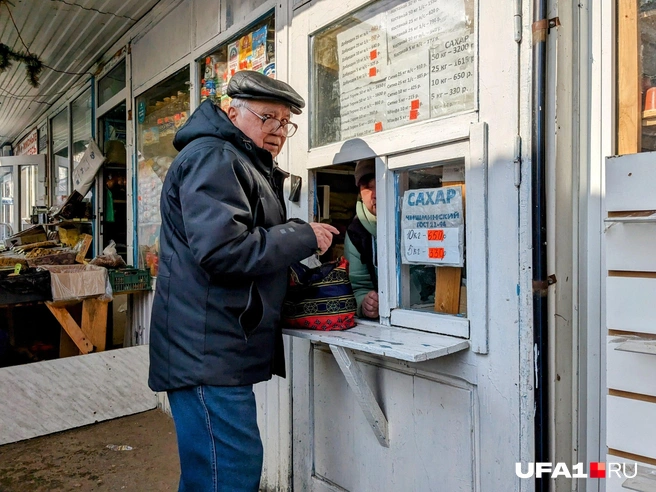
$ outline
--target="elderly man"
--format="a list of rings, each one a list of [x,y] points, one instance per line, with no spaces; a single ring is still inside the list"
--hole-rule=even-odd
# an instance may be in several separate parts
[[[290,121],[291,113],[300,114],[305,102],[290,86],[256,72],[246,71],[235,74],[226,90],[233,99],[227,114],[209,101],[203,102],[176,136],[173,144],[180,152],[170,167],[162,190],[159,274],[152,312],[149,385],[155,391],[167,391],[176,428],[181,467],[179,491],[258,491],[263,453],[256,417],[256,407],[252,385],[285,373],[282,335],[279,325],[282,302],[286,292],[288,266],[293,262],[327,250],[338,231],[329,225],[287,219],[282,190],[285,174],[273,161],[298,126]]]

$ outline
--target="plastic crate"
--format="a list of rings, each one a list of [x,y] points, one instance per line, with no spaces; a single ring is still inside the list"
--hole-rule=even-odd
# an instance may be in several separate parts
[[[113,292],[116,293],[136,291],[152,291],[150,270],[130,268],[121,268],[123,269],[108,270],[110,282]]]

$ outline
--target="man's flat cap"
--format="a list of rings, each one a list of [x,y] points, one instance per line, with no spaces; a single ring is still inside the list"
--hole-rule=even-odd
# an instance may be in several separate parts
[[[297,114],[301,114],[301,110],[305,105],[305,101],[292,87],[285,83],[271,78],[258,72],[245,70],[237,72],[230,80],[227,89],[227,95],[233,98],[268,100],[279,102],[288,105],[292,113]]]

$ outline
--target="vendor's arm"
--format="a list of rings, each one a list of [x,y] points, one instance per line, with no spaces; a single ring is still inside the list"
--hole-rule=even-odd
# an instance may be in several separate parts
[[[357,303],[357,313],[359,317],[363,317],[362,306],[362,302],[368,292],[375,290],[368,268],[362,261],[360,254],[351,241],[347,233],[346,235],[344,249],[345,258],[349,261],[349,278],[353,287],[354,293]]]
[[[291,263],[311,256],[318,249],[317,239],[312,227],[299,219],[293,219],[283,224],[266,229],[262,227],[249,228],[254,214],[244,189],[251,188],[253,176],[232,152],[213,147],[201,149],[191,157],[194,165],[182,166],[177,170],[185,175],[181,177],[180,200],[186,237],[190,248],[199,265],[210,274],[238,274],[248,276],[266,275],[288,267]]]

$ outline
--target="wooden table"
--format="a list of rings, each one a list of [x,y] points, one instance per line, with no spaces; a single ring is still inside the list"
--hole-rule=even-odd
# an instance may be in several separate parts
[[[60,357],[104,351],[106,347],[106,340],[108,301],[95,298],[82,299],[82,316],[80,326],[74,319],[67,308],[70,304],[48,302],[44,303],[62,327],[62,331],[60,339]]]
[[[95,298],[87,298],[77,301],[56,302],[44,301],[38,301],[25,303],[1,305],[0,308],[11,308],[44,303],[61,326],[60,345],[60,357],[65,357],[93,352],[105,351],[106,345],[108,301]],[[68,309],[81,304],[81,322],[78,324]]]

